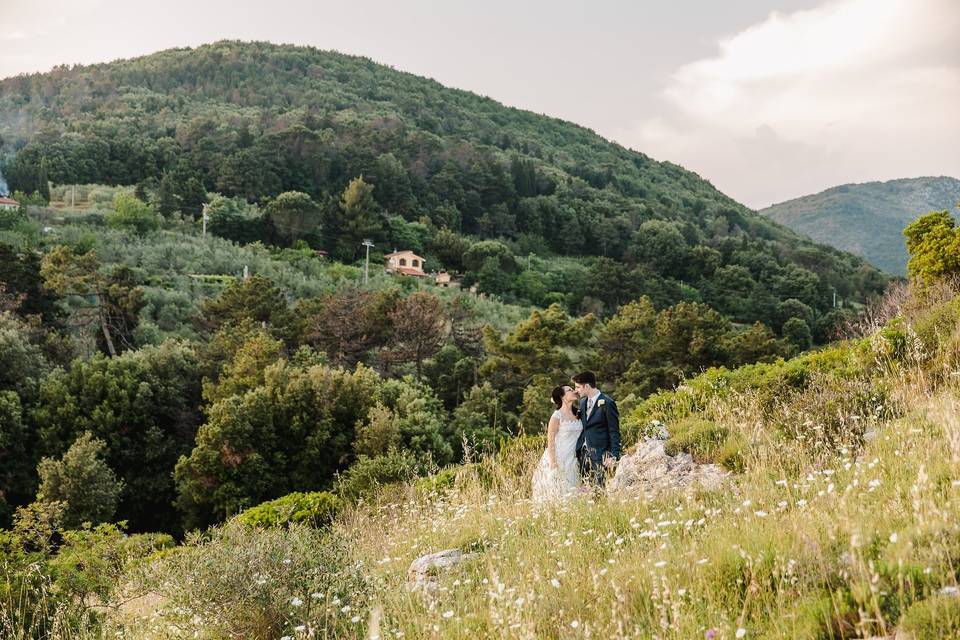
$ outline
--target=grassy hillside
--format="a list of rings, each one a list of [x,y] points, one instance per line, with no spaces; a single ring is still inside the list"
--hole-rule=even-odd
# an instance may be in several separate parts
[[[889,273],[905,276],[908,256],[902,232],[906,225],[921,214],[933,210],[952,210],[960,200],[960,180],[947,177],[924,177],[838,186],[816,194],[798,198],[762,209],[759,213],[815,240],[864,257],[871,263]]]
[[[630,436],[636,442],[653,419],[666,423],[678,448],[690,450],[700,462],[718,461],[733,443],[742,461],[723,489],[587,499],[556,508],[537,509],[529,502],[529,478],[543,442],[519,439],[498,454],[447,469],[426,480],[382,486],[349,478],[343,486],[364,487],[360,501],[350,492],[319,502],[319,530],[277,503],[172,548],[169,541],[141,537],[125,538],[108,529],[70,542],[67,548],[79,565],[55,562],[59,578],[37,578],[36,590],[62,606],[35,626],[83,639],[105,631],[128,638],[209,637],[553,638],[883,638],[954,639],[960,631],[960,601],[957,597],[960,527],[960,406],[956,401],[960,304],[956,291],[942,288],[930,293],[892,298],[886,309],[900,308],[898,316],[874,316],[882,324],[868,335],[784,362],[708,372],[674,391],[651,397],[629,414]],[[451,547],[478,554],[454,570],[434,572],[437,587],[427,595],[409,590],[407,568],[416,557]],[[90,565],[101,569],[98,595],[117,608],[71,609],[67,604],[90,580]],[[680,437],[692,423],[703,425],[701,438]]]
[[[777,304],[793,298],[813,309],[813,322],[832,311],[833,293],[854,306],[882,290],[883,278],[859,258],[808,241],[731,200],[698,175],[613,144],[581,126],[524,111],[360,58],[310,48],[259,43],[221,42],[192,49],[174,49],[139,58],[89,66],[60,67],[50,72],[0,80],[0,157],[3,173],[13,190],[47,192],[49,184],[138,185],[138,193],[166,215],[179,211],[194,218],[213,191],[263,206],[284,191],[304,191],[319,204],[322,220],[301,239],[347,263],[360,257],[360,239],[373,237],[379,252],[403,245],[424,253],[430,268],[456,270],[488,292],[541,307],[560,301],[572,312],[591,311],[610,316],[622,303],[646,294],[661,308],[682,300],[705,302],[738,322],[762,321],[778,330]],[[541,274],[504,278],[500,269],[482,269],[491,251],[505,256],[509,274],[516,276],[516,262],[530,257],[575,256],[579,265],[553,277]],[[349,181],[362,175],[372,189],[374,211],[359,225],[337,205]],[[292,242],[277,233],[276,220],[267,215],[264,226],[248,226],[244,241]],[[498,240],[507,248],[484,246],[469,255],[465,249],[479,240]],[[618,283],[616,288],[590,286],[597,281]]]

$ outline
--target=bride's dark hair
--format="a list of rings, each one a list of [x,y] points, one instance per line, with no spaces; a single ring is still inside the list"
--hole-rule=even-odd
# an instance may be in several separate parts
[[[565,395],[567,387],[564,385],[555,387],[551,396],[556,408],[557,409],[561,409],[562,405],[563,396]]]

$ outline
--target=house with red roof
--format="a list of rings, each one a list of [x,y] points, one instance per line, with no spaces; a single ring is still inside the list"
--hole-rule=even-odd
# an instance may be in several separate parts
[[[427,273],[424,270],[425,260],[410,250],[396,251],[385,256],[385,267],[387,272],[416,277],[427,277]]]

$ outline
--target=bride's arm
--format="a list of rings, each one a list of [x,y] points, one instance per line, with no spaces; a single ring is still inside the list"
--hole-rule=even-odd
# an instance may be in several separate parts
[[[555,445],[556,443],[556,437],[559,427],[559,420],[556,416],[552,416],[549,421],[547,435],[547,446],[548,456],[551,468],[554,469],[558,468]]]

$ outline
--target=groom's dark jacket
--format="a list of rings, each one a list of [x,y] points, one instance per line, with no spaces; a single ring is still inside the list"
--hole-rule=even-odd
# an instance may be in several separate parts
[[[613,399],[601,392],[597,397],[592,411],[588,417],[587,412],[588,398],[581,398],[579,408],[579,416],[583,425],[583,430],[578,440],[576,447],[578,458],[586,455],[592,459],[594,463],[601,462],[607,452],[616,459],[621,458],[621,439],[618,409]]]

